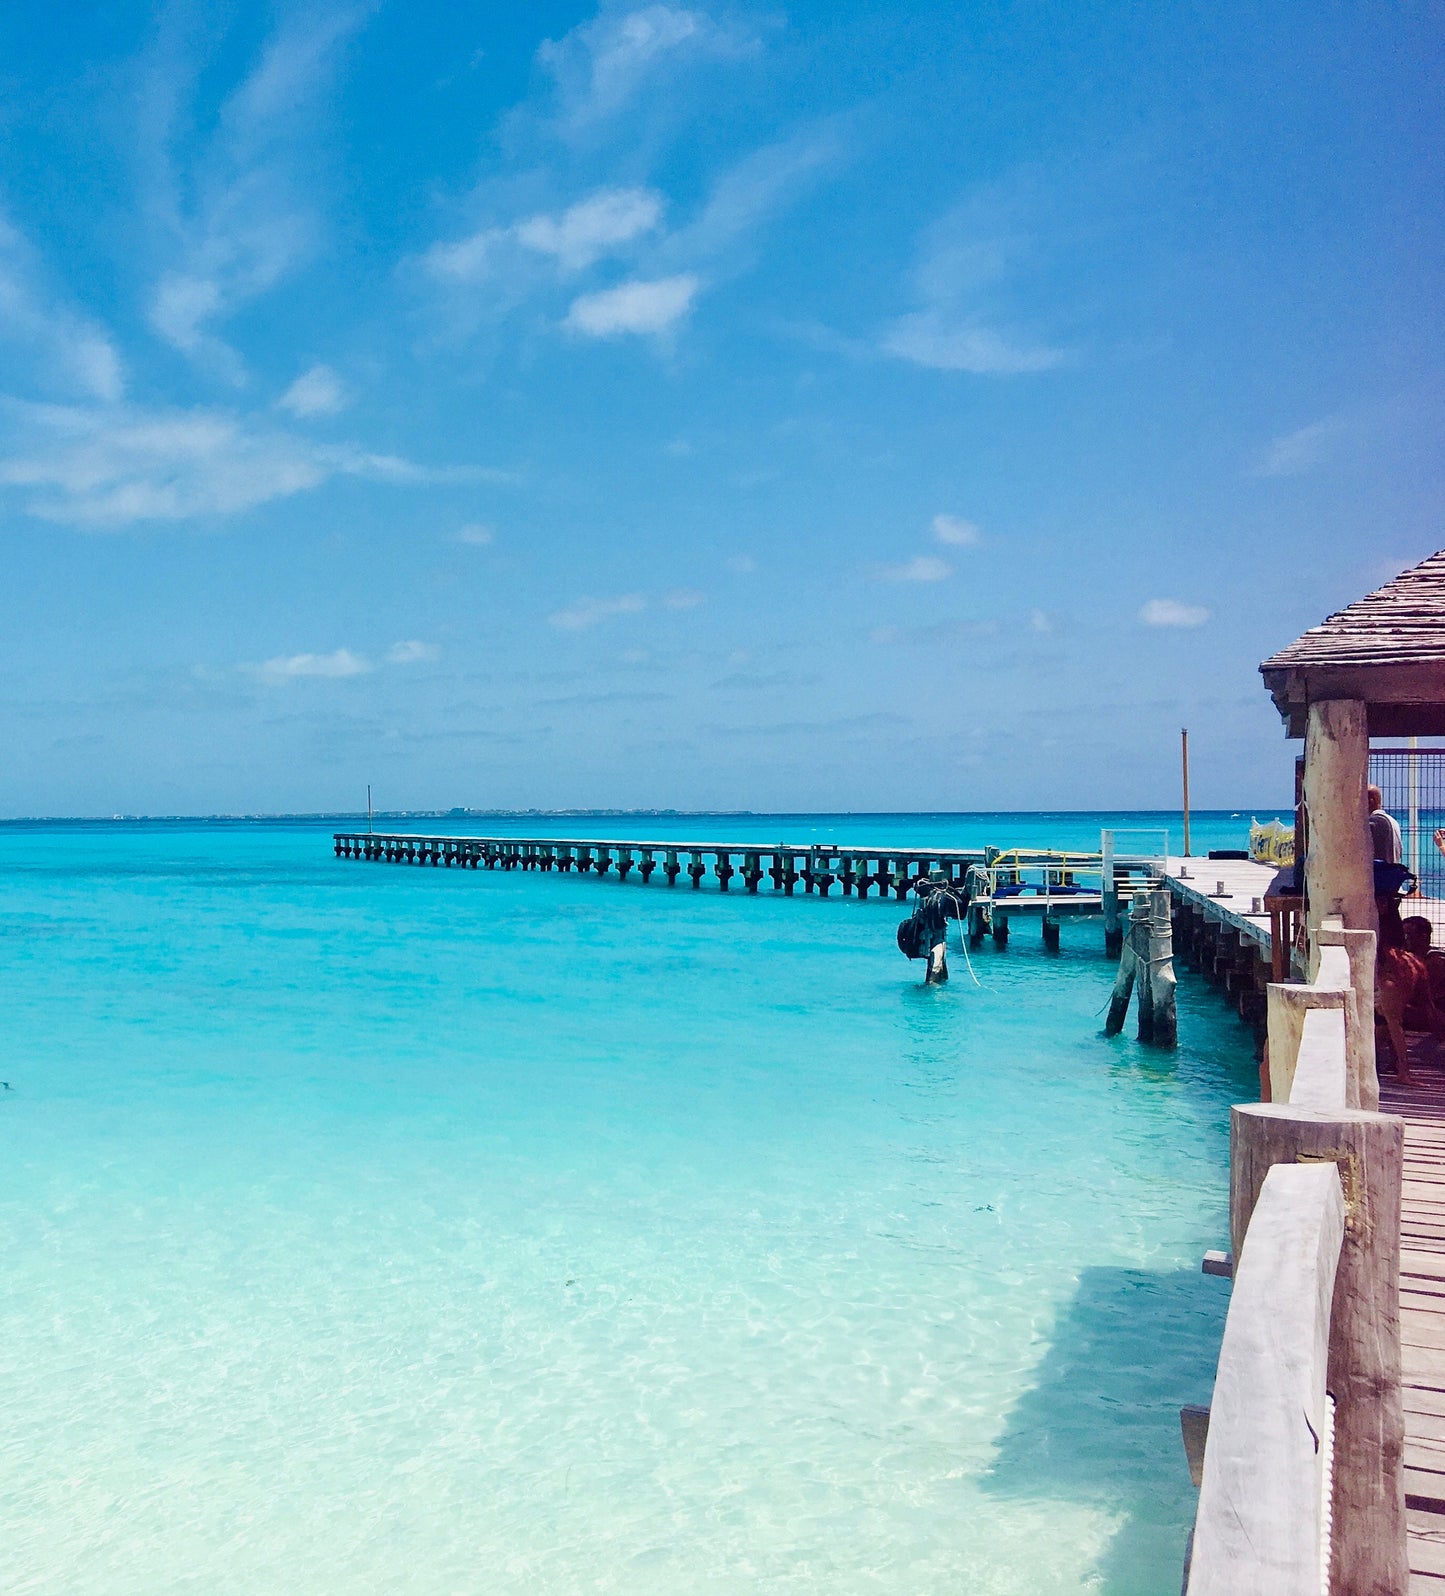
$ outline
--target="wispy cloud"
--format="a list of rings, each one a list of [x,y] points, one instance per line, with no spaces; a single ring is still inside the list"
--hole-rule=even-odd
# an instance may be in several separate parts
[[[405,640],[393,644],[387,652],[386,657],[387,662],[394,665],[406,665],[420,663],[435,662],[440,656],[440,648],[436,645],[417,640]]]
[[[299,418],[336,414],[348,403],[348,395],[337,374],[326,365],[318,364],[298,376],[278,401],[278,405]]]
[[[755,573],[758,568],[756,559],[748,554],[729,556],[724,562],[725,568],[731,573],[737,575],[747,575]]]
[[[1000,376],[1046,371],[1065,362],[1066,351],[1019,330],[1009,312],[1007,291],[1010,277],[1030,251],[1030,241],[1020,222],[1022,204],[1017,194],[1006,186],[983,189],[949,213],[925,232],[911,283],[917,308],[898,317],[884,329],[880,347],[886,353],[928,368]]]
[[[110,335],[99,324],[67,305],[49,284],[39,256],[21,232],[0,211],[0,340],[29,348],[36,362],[36,377],[44,387],[107,402],[118,401],[124,388],[121,360]]]
[[[330,654],[304,653],[274,658],[253,666],[242,667],[246,672],[267,685],[278,686],[297,679],[312,678],[341,679],[368,673],[373,668],[366,659],[345,648],[339,648]]]
[[[484,523],[474,522],[462,525],[454,535],[454,541],[464,545],[479,547],[490,546],[495,541],[495,533],[492,527]]]
[[[191,120],[181,109],[182,85],[195,85],[203,65],[190,58],[176,28],[163,27],[150,85],[150,220],[170,242],[171,261],[157,276],[150,298],[149,321],[154,331],[172,346],[236,384],[246,377],[241,357],[213,329],[244,304],[274,286],[314,247],[319,229],[312,195],[318,190],[304,180],[305,155],[314,146],[310,121],[343,42],[364,21],[368,5],[307,6],[285,16],[262,50],[253,70],[221,104],[213,134],[190,161],[178,157],[179,128]]]
[[[686,62],[709,58],[737,58],[758,48],[752,33],[717,22],[702,11],[655,3],[626,11],[611,10],[571,31],[560,40],[543,43],[537,61],[555,83],[555,125],[566,135],[581,136],[614,118],[648,88]]]
[[[631,244],[659,225],[664,209],[664,198],[652,189],[634,188],[601,188],[559,213],[538,213],[511,224],[486,226],[459,240],[436,243],[422,256],[423,267],[432,278],[456,285],[475,284],[520,268],[519,256],[549,258],[562,272],[577,273]]]
[[[934,516],[931,524],[934,537],[938,542],[955,547],[971,547],[978,544],[981,536],[980,529],[975,523],[953,515],[941,513]]]
[[[642,612],[647,606],[645,597],[637,592],[609,598],[583,597],[548,616],[549,624],[561,630],[576,631],[588,629],[612,617]]]
[[[1252,467],[1251,475],[1263,478],[1275,478],[1306,474],[1326,463],[1334,446],[1347,430],[1345,424],[1340,418],[1326,418],[1274,439],[1264,450]]]
[[[685,588],[670,590],[663,594],[661,602],[664,608],[672,610],[690,610],[700,606],[706,602],[706,594],[698,589]]]
[[[1203,625],[1211,619],[1211,612],[1208,608],[1183,602],[1173,598],[1156,598],[1146,602],[1139,611],[1139,619],[1145,625],[1158,628],[1195,628]]]
[[[932,583],[945,580],[953,574],[951,566],[944,559],[931,555],[918,555],[910,560],[897,564],[886,564],[875,567],[871,573],[875,581],[895,583]]]
[[[570,329],[589,337],[608,338],[627,334],[654,335],[666,333],[687,315],[700,286],[697,278],[689,273],[654,281],[632,281],[614,288],[580,296],[572,303],[564,324]]]
[[[537,215],[517,225],[516,236],[523,245],[536,252],[554,257],[562,268],[571,271],[583,270],[612,250],[657,227],[663,213],[663,200],[655,191],[633,188],[602,190],[565,210],[559,217]]]
[[[400,484],[418,484],[472,475],[468,472],[434,471],[401,458],[369,452],[353,444],[319,445],[260,419],[227,410],[203,408],[158,410],[127,406],[79,407],[24,405],[11,401],[2,411],[18,436],[10,452],[0,456],[0,487],[20,491],[26,511],[41,519],[99,530],[121,528],[138,522],[231,516],[267,502],[310,490],[339,475]]]
[[[1049,633],[1053,631],[1053,625],[1051,617],[1043,609],[1035,608],[1030,611],[1030,629],[1037,633]]]

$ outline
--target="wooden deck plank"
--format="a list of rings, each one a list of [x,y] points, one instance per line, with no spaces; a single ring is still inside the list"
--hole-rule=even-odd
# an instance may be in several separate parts
[[[1405,1450],[1408,1540],[1411,1596],[1445,1596],[1445,1076],[1437,1046],[1422,1039],[1410,1049],[1417,1082],[1405,1089],[1388,1076],[1381,1083],[1381,1109],[1404,1117],[1405,1132],[1400,1299],[1406,1429]]]

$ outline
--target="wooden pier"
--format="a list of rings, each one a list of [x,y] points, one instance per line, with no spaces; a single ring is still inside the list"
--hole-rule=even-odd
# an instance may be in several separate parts
[[[670,888],[683,876],[697,890],[708,880],[727,893],[736,881],[746,893],[757,894],[765,881],[772,891],[792,897],[800,885],[805,893],[827,897],[836,885],[844,897],[867,898],[871,891],[903,902],[922,880],[963,892],[973,870],[972,901],[997,944],[1007,943],[1010,919],[1021,916],[1039,917],[1047,940],[1065,918],[1106,917],[1121,892],[1158,877],[1159,863],[1136,855],[1111,858],[1107,888],[1100,854],[1021,850],[969,849],[661,841],[592,838],[444,836],[359,831],[333,834],[334,853],[340,858],[450,868],[590,874],[625,881],[633,874],[645,885],[658,873]]]
[[[1241,1016],[1253,1029],[1262,1047],[1266,1027],[1268,985],[1287,978],[1291,970],[1290,952],[1295,923],[1292,912],[1268,895],[1279,867],[1240,860],[1210,860],[1206,858],[1170,858],[1163,864],[1162,878],[1174,901],[1173,942],[1175,957],[1223,991]]]

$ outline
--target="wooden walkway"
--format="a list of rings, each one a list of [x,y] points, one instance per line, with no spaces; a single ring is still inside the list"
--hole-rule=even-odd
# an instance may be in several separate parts
[[[1405,1157],[1402,1222],[1401,1308],[1406,1438],[1406,1485],[1412,1596],[1445,1596],[1445,1045],[1415,1036],[1411,1048],[1415,1086],[1402,1089],[1388,1071],[1381,1074],[1381,1110],[1405,1118]]]

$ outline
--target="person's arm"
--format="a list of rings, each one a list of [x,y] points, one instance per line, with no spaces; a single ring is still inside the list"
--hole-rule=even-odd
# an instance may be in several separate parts
[[[1433,840],[1438,851],[1445,857],[1445,828],[1439,828],[1434,833]]]

